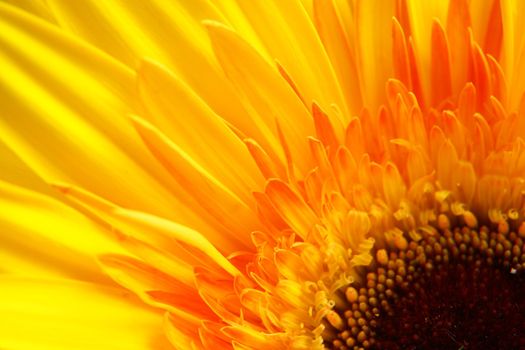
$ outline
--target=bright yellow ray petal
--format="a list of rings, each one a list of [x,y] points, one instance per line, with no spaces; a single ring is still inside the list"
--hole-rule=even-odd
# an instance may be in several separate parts
[[[0,273],[18,273],[29,276],[37,276],[41,278],[59,278],[76,276],[80,279],[77,275],[80,269],[75,270],[73,275],[67,273],[68,268],[63,268],[64,262],[56,263],[53,261],[54,257],[42,257],[39,252],[31,252],[31,250],[26,247],[19,247],[11,243],[7,243],[7,244],[0,246],[0,262],[2,266],[0,269]],[[96,277],[90,278],[88,274],[85,274],[89,280],[96,280]],[[5,230],[4,225],[0,222],[0,229]],[[14,229],[11,233],[16,234]]]
[[[99,258],[105,272],[121,285],[137,294],[143,301],[152,306],[164,309],[176,314],[180,318],[185,319],[189,322],[196,324],[203,319],[211,319],[216,320],[217,316],[213,314],[201,298],[194,284],[190,285],[184,284],[172,276],[164,273],[156,268],[136,259],[124,256],[116,255],[104,255]]]
[[[300,0],[304,8],[310,17],[313,18],[314,16],[314,8],[313,10],[314,5],[314,3],[313,5],[314,0]]]
[[[9,148],[4,143],[0,141],[0,169],[3,169],[0,173],[0,180],[39,192],[44,193],[52,194],[53,192],[45,182],[30,168]]]
[[[253,200],[250,192],[263,186],[263,180],[256,166],[247,149],[239,138],[227,125],[225,121],[213,112],[203,100],[178,78],[161,66],[153,62],[145,61],[141,65],[138,74],[138,84],[141,97],[146,108],[148,119],[196,162],[202,166],[227,187],[248,203]],[[243,167],[233,167],[231,163],[232,158]]]
[[[59,179],[82,184],[95,191],[105,193],[122,204],[137,205],[169,215],[176,203],[157,181],[173,183],[148,152],[125,115],[133,108],[132,93],[134,82],[130,71],[96,51],[58,32],[51,27],[5,5],[0,3],[0,44],[3,48],[0,58],[0,66],[5,73],[0,78],[2,82],[0,89],[0,136],[11,149],[40,176],[47,180]],[[135,190],[138,188],[147,189],[147,193]]]
[[[125,3],[116,1],[108,2],[86,1],[78,2],[74,4],[66,1],[54,0],[48,2],[60,25],[71,30],[121,61],[133,68],[138,62],[138,58],[146,54],[165,60],[169,57],[160,43],[156,41],[145,31],[152,26],[141,25],[140,21],[144,19],[148,20],[148,17],[135,17],[138,12],[131,12]],[[159,14],[154,6],[143,3],[142,13],[149,14]],[[96,26],[86,24],[98,23]],[[154,23],[150,20],[150,24]]]
[[[14,350],[106,349],[111,350],[127,350],[164,349],[168,346],[162,332],[162,321],[159,314],[140,305],[134,297],[121,289],[111,288],[82,282],[66,280],[40,280],[2,275],[0,279],[0,312],[2,316],[0,320],[0,348]]]
[[[126,224],[117,220],[110,215],[112,212],[120,207],[109,201],[93,194],[83,189],[66,184],[58,183],[53,183],[52,186],[60,191],[74,202],[80,204],[81,208],[101,219],[107,223],[116,226],[120,231],[108,231],[109,236],[112,240],[116,240],[126,248],[135,254],[142,256],[143,250],[149,248],[136,246],[134,239],[160,249],[176,252],[178,257],[190,263],[194,262],[185,255],[184,250],[168,237],[161,235],[141,231],[137,231]],[[228,237],[221,231],[222,227],[213,227],[210,224],[212,218],[199,212],[197,215],[194,211],[188,211],[183,213],[179,212],[175,215],[180,216],[187,222],[189,218],[194,225],[188,226],[203,233],[212,240],[217,247],[227,254],[237,251],[239,248],[239,243],[235,241],[230,241]],[[127,236],[132,238],[130,241]]]
[[[186,153],[184,148],[179,147],[153,126],[140,118],[134,117],[134,123],[138,131],[151,151],[173,176],[187,191],[187,195],[193,197],[203,209],[221,225],[225,226],[228,230],[225,234],[232,242],[243,242],[249,247],[249,239],[247,233],[260,228],[257,224],[254,207],[254,201],[250,194],[241,199],[225,184],[213,174]],[[224,166],[228,166],[229,159],[224,159]],[[217,200],[221,202],[221,206],[216,205]],[[240,177],[237,181],[244,181]],[[214,134],[209,136],[214,139]],[[233,157],[230,159],[239,159]]]
[[[500,0],[486,0],[483,6],[479,6],[478,2],[468,1],[467,2],[469,6],[469,11],[471,15],[472,27],[472,31],[476,40],[479,42],[483,42],[482,39],[491,34],[487,31],[489,24],[493,7],[495,3],[500,2]]]
[[[241,274],[220,252],[215,246],[210,243],[207,239],[197,232],[191,229],[164,219],[143,213],[135,212],[124,210],[119,210],[115,213],[117,218],[143,232],[152,232],[169,237],[186,244],[195,250],[198,250],[211,259],[219,266],[232,275],[235,276]]]
[[[266,59],[271,60],[272,58],[259,38],[252,23],[250,21],[248,17],[244,14],[239,2],[236,0],[214,0],[213,3],[224,17],[224,20],[218,20],[222,23],[232,26],[242,37],[259,51]],[[214,20],[210,16],[207,20]]]
[[[274,149],[279,147],[275,140],[275,124],[277,120],[283,129],[286,140],[289,144],[293,155],[297,156],[295,160],[301,170],[307,169],[308,160],[301,156],[305,143],[305,138],[313,133],[313,125],[311,117],[306,109],[294,92],[278,74],[276,70],[272,69],[253,48],[234,32],[221,24],[214,22],[207,22],[211,40],[218,59],[227,75],[236,87],[241,100],[250,114]]]
[[[17,7],[24,10],[45,20],[51,23],[56,23],[56,19],[55,19],[54,15],[47,5],[45,0],[1,0],[1,1]]]
[[[468,2],[465,0],[450,0],[446,25],[446,32],[450,55],[452,88],[455,96],[463,89],[468,76],[469,50],[470,31],[472,20],[468,8]],[[481,8],[485,6],[477,6]]]
[[[233,118],[244,112],[239,104],[233,103],[235,95],[216,62],[204,27],[200,21],[207,19],[226,21],[211,1],[170,1],[158,0],[145,2],[140,0],[94,1],[73,2],[66,0],[50,0],[49,5],[56,15],[61,26],[67,29],[107,52],[133,68],[138,66],[143,57],[150,57],[164,63],[210,105],[215,112],[227,118]],[[94,21],[97,25],[93,26]]]
[[[1,269],[16,273],[31,272],[30,265],[39,265],[37,270],[45,269],[55,274],[73,276],[87,280],[107,281],[95,264],[95,255],[106,252],[123,252],[122,248],[108,240],[97,225],[69,207],[47,196],[18,187],[4,182],[0,182],[0,239],[2,248],[11,253],[16,252],[18,256],[24,257],[27,264],[15,265],[10,265],[2,260]],[[5,257],[13,262],[17,260],[5,253]]]
[[[304,6],[299,0],[279,1],[253,2],[237,1],[237,3],[252,26],[272,59],[279,61],[290,74],[292,78],[307,101],[317,100],[323,109],[328,109],[332,103],[336,103],[344,113],[343,118],[348,117],[348,108],[341,89],[336,78],[333,68]]]
[[[120,207],[89,192],[79,188],[61,184],[54,184],[54,186],[70,198],[85,208],[90,212],[111,225],[118,230],[133,236],[146,242],[151,242],[162,243],[163,240],[168,239],[182,244],[199,258],[202,256],[210,260],[215,266],[219,266],[229,273],[233,276],[241,274],[220,251],[218,247],[222,250],[228,242],[224,238],[216,237],[218,239],[223,239],[223,244],[214,245],[204,236],[200,233],[192,229],[163,218],[152,215],[147,213],[130,210]]]
[[[357,70],[355,52],[347,36],[344,28],[352,24],[343,22],[336,4],[334,0],[313,0],[313,12],[315,25],[320,37],[332,63],[349,108],[352,114],[357,114],[360,110],[363,103],[359,83],[359,70]]]

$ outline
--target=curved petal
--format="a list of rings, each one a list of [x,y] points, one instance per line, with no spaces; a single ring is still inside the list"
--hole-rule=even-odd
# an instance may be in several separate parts
[[[5,2],[39,17],[52,23],[56,23],[56,20],[53,14],[48,7],[45,0],[2,0],[2,2]]]
[[[416,0],[407,0],[407,5],[410,22],[411,33],[413,38],[416,56],[420,60],[416,63],[422,82],[422,87],[424,96],[427,100],[431,95],[432,88],[429,73],[433,70],[423,69],[429,67],[431,64],[432,55],[430,41],[432,33],[433,19],[437,18],[440,23],[446,23],[446,17],[449,3],[445,1],[435,0],[421,2]]]
[[[162,318],[160,314],[138,303],[135,297],[119,288],[111,288],[89,283],[67,280],[40,280],[2,275],[0,279],[0,315],[0,348],[14,350],[106,349],[111,350],[123,350],[170,349],[167,341],[162,333]]]
[[[251,119],[255,121],[265,137],[274,148],[280,148],[276,140],[275,123],[281,126],[300,169],[304,171],[309,168],[308,160],[301,156],[306,144],[306,137],[313,134],[313,121],[311,115],[291,88],[281,76],[245,41],[236,33],[222,24],[215,22],[206,22],[215,53],[223,69],[236,88],[241,100],[250,114]]]
[[[384,87],[388,78],[392,76],[392,68],[390,56],[392,51],[392,42],[391,35],[385,35],[385,33],[390,33],[391,19],[394,14],[394,1],[371,1],[364,0],[356,2],[355,11],[355,31],[357,50],[358,71],[360,72],[361,86],[365,106],[370,106],[372,111],[384,102]]]
[[[237,269],[221,252],[231,243],[223,236],[215,237],[216,243],[212,244],[209,239],[197,231],[174,222],[151,214],[125,209],[80,188],[60,184],[53,185],[86,210],[113,227],[118,235],[123,233],[144,241],[160,248],[178,249],[174,243],[183,245],[193,259],[209,261],[212,266],[222,268],[233,276],[241,274]],[[181,256],[184,251],[178,252]]]
[[[228,126],[226,122],[209,108],[201,97],[195,94],[186,84],[164,67],[155,62],[144,60],[138,71],[138,87],[140,96],[146,110],[145,114],[171,141],[182,149],[194,160],[201,165],[222,183],[248,203],[253,200],[250,192],[263,186],[263,179],[243,143]]]
[[[86,280],[108,283],[109,279],[105,277],[96,264],[96,254],[112,252],[123,252],[122,248],[112,242],[106,237],[101,228],[74,210],[50,197],[17,187],[4,182],[0,182],[0,266],[3,271],[36,275],[68,276]]]
[[[3,169],[0,173],[0,181],[4,181],[29,189],[37,191],[42,193],[51,194],[52,192],[49,186],[29,167],[3,142],[0,139],[0,169]]]
[[[339,7],[334,0],[311,0],[312,14],[317,31],[330,59],[345,98],[348,102],[349,112],[353,114],[357,114],[363,105],[360,87],[360,72],[357,68],[356,54],[355,50],[346,34],[345,29],[353,26],[351,23],[343,22],[341,16]]]
[[[259,53],[269,57],[273,60],[278,60],[288,72],[297,85],[308,104],[316,99],[326,111],[332,103],[336,103],[344,112],[344,116],[348,117],[348,108],[332,65],[316,31],[313,23],[303,5],[299,0],[277,1],[272,0],[263,2],[253,1],[236,1],[238,7],[242,10],[243,17],[228,17],[234,28],[241,32],[235,25],[239,18],[248,20],[260,41],[265,47],[267,54],[259,49],[256,42],[249,41],[250,45],[258,49]],[[227,0],[218,0],[219,6],[225,6],[233,1]]]
[[[236,99],[234,93],[217,64],[204,28],[200,21],[207,19],[226,21],[211,1],[200,0],[188,1],[167,1],[159,0],[146,2],[141,0],[85,1],[52,0],[47,2],[61,26],[79,36],[125,63],[134,69],[143,57],[150,57],[164,63],[210,105],[212,109],[220,115],[229,118],[245,113],[239,103],[231,103]]]
[[[173,198],[161,184],[175,184],[147,151],[125,115],[133,110],[134,77],[131,71],[97,51],[57,31],[51,26],[0,2],[0,69],[5,73],[0,76],[0,137],[17,155],[24,162],[45,180],[62,180],[80,184],[98,193],[104,193],[121,204],[129,206],[139,206],[168,216],[176,209]]]
[[[134,117],[134,123],[138,131],[151,151],[188,193],[185,195],[193,197],[204,211],[202,218],[209,215],[211,220],[217,221],[214,227],[225,226],[227,229],[224,235],[232,242],[249,242],[248,233],[260,228],[255,213],[255,203],[248,189],[240,192],[243,198],[234,193],[236,187],[233,182],[226,184],[222,182],[224,178],[216,178],[215,174],[211,174],[206,167],[201,165],[186,153],[186,149],[179,147],[153,126],[140,118]],[[240,159],[235,157],[224,159],[223,167],[227,169],[232,159]],[[244,182],[241,176],[236,182]],[[210,135],[211,139],[220,135]],[[242,168],[236,172],[241,174]],[[249,182],[248,177],[244,181]],[[231,173],[235,172],[232,168]],[[218,201],[221,205],[217,206]],[[247,164],[241,162],[239,164]]]

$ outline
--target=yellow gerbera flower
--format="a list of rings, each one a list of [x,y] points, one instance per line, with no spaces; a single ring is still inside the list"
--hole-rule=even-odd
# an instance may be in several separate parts
[[[0,349],[520,349],[525,347],[525,278],[525,97],[525,2],[508,0],[431,0],[310,0],[80,1],[60,0],[8,1],[0,1],[0,271]]]

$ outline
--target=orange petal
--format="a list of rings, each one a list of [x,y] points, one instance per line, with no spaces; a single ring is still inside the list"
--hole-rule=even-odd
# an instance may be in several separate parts
[[[318,220],[316,216],[312,210],[297,193],[294,192],[286,183],[279,180],[270,180],[267,185],[265,192],[280,215],[298,235],[304,238],[312,228],[314,224],[316,224]]]
[[[431,64],[431,82],[433,91],[432,96],[433,105],[437,106],[444,100],[452,95],[452,89],[451,60],[447,38],[444,30],[440,23],[434,20],[432,27],[432,46],[431,53],[432,57]]]
[[[330,59],[340,85],[346,98],[350,113],[354,114],[358,112],[362,104],[361,91],[359,79],[359,71],[357,70],[355,53],[346,34],[345,29],[351,26],[351,23],[343,22],[341,17],[339,8],[335,1],[313,0],[313,8],[314,22],[318,33]]]
[[[412,81],[410,68],[410,64],[405,34],[400,24],[397,19],[393,16],[392,23],[392,30],[393,42],[392,46],[393,66],[395,77],[401,81],[410,91]]]

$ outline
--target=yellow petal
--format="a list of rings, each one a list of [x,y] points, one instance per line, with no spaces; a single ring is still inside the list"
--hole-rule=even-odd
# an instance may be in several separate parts
[[[243,103],[260,130],[262,140],[255,135],[252,137],[264,146],[268,144],[271,148],[266,150],[279,153],[279,146],[276,140],[275,121],[278,121],[290,146],[294,159],[298,164],[300,169],[307,169],[307,159],[302,155],[305,145],[305,138],[313,133],[313,125],[311,116],[293,90],[277,72],[263,60],[261,56],[235,33],[226,27],[215,22],[207,22],[208,27],[213,46],[218,59],[229,78],[235,86]]]
[[[193,260],[185,254],[181,253],[182,248],[175,245],[170,246],[154,245],[129,235],[120,233],[119,239],[119,243],[133,255],[141,259],[146,264],[154,267],[163,273],[168,275],[189,286],[193,286],[194,280],[193,266],[189,262]],[[98,259],[100,262],[100,255]]]
[[[334,68],[341,87],[347,100],[347,103],[352,114],[358,114],[363,102],[361,96],[359,73],[356,64],[356,54],[345,32],[344,27],[352,25],[342,21],[338,8],[334,0],[313,0],[313,11],[316,28]]]
[[[392,163],[387,163],[384,168],[383,181],[383,188],[385,199],[390,208],[394,210],[398,209],[399,202],[405,197],[406,187],[402,178],[396,166]]]
[[[169,215],[173,210],[173,199],[159,183],[172,181],[163,171],[149,153],[125,116],[134,106],[132,95],[134,82],[132,73],[124,67],[93,49],[57,31],[51,26],[10,7],[0,3],[0,44],[2,51],[0,58],[0,68],[5,74],[0,75],[0,112],[2,116],[0,123],[0,138],[26,163],[40,176],[47,180],[65,180],[83,185],[97,192],[106,194],[121,204],[145,208]]]
[[[430,80],[432,88],[432,105],[437,106],[442,101],[452,96],[452,88],[451,61],[448,41],[445,31],[439,22],[435,20],[432,25],[431,40],[431,68]]]
[[[48,185],[9,148],[4,143],[0,141],[0,169],[3,169],[0,173],[0,180],[22,187],[44,193],[53,193]]]
[[[456,149],[450,140],[446,140],[440,148],[437,158],[436,172],[437,178],[445,189],[452,189],[456,186],[453,182],[453,177],[456,171],[458,160],[458,155]]]
[[[477,42],[485,42],[484,38],[488,38],[494,34],[494,29],[490,27],[489,23],[491,22],[492,17],[497,16],[502,16],[499,10],[500,6],[501,0],[487,0],[484,4],[484,6],[477,6],[477,4],[471,1],[468,1],[469,5],[468,9],[470,13],[471,17],[471,23],[473,35]],[[455,0],[450,3],[457,2],[463,2],[461,1]],[[499,9],[496,11],[494,10]]]
[[[281,165],[281,164],[274,162],[260,145],[253,139],[248,138],[243,140],[252,157],[256,163],[261,173],[266,179],[271,178],[285,178],[285,171]]]
[[[158,313],[144,307],[131,295],[118,288],[103,287],[99,285],[69,280],[38,280],[2,275],[0,279],[0,312],[3,316],[0,320],[0,348],[14,350],[102,349],[115,350],[125,350],[166,349],[168,345],[162,333],[162,318]]]
[[[105,271],[117,282],[121,285],[131,290],[147,303],[153,306],[163,308],[191,321],[197,323],[199,318],[216,318],[207,307],[199,296],[197,291],[194,286],[188,286],[165,274],[155,268],[144,263],[137,259],[119,255],[104,255],[100,257],[100,261]]]
[[[307,277],[311,277],[306,274],[304,270],[304,264],[302,260],[298,255],[291,251],[283,249],[279,249],[275,251],[275,263],[280,273],[285,279],[289,279],[297,281],[301,281]]]
[[[230,239],[231,243],[238,242],[242,249],[243,243],[249,245],[249,238],[246,233],[258,229],[257,221],[254,210],[249,207],[253,205],[253,197],[243,197],[250,202],[243,201],[226,185],[193,159],[181,148],[176,145],[158,130],[145,121],[135,117],[134,123],[138,131],[152,152],[187,192],[187,196],[193,197],[206,213],[216,220],[218,226],[221,225],[229,229],[223,234]],[[224,166],[228,166],[231,162],[224,158]],[[242,177],[235,181],[242,182]],[[222,205],[216,205],[218,200]],[[214,134],[209,136],[214,139]],[[235,169],[231,169],[232,174]],[[233,157],[231,159],[239,159]]]
[[[14,6],[15,6],[52,23],[55,23],[56,21],[53,14],[47,6],[45,0],[4,0],[2,1]]]
[[[50,0],[49,5],[61,26],[107,52],[134,69],[143,57],[150,57],[164,63],[210,105],[215,112],[228,118],[245,113],[239,104],[231,102],[235,100],[234,93],[217,64],[206,33],[201,21],[207,19],[226,21],[211,1],[168,1],[160,0],[145,2],[141,0],[91,1],[73,2],[66,0]]]
[[[253,160],[242,142],[227,125],[225,121],[213,112],[204,101],[177,77],[159,64],[147,60],[142,62],[141,66],[138,72],[138,84],[140,93],[147,112],[148,119],[178,146],[222,183],[247,202],[252,200],[251,191],[263,187],[263,180]],[[236,167],[232,164],[243,164]]]
[[[185,227],[164,219],[143,213],[135,212],[125,210],[121,210],[116,213],[117,217],[128,222],[139,229],[148,232],[156,232],[171,237],[176,240],[187,244],[196,250],[201,252],[226,271],[234,276],[241,274],[219,251],[212,243],[199,233],[189,228]]]
[[[139,18],[133,18],[133,13],[129,12],[126,6],[115,1],[109,2],[84,1],[75,5],[64,1],[48,1],[49,5],[61,27],[73,29],[78,34],[118,59],[132,67],[137,63],[137,58],[146,54],[155,55],[161,58],[166,58],[162,48],[147,35],[142,28],[149,28],[136,22]],[[88,19],[97,25],[86,28]],[[120,14],[115,17],[115,13]]]
[[[314,100],[318,101],[324,110],[328,110],[331,104],[336,103],[344,112],[343,118],[348,117],[348,108],[331,63],[312,22],[300,1],[294,0],[284,1],[271,0],[263,2],[254,2],[236,1],[266,49],[270,58],[279,61],[297,84],[299,90],[309,105]],[[227,18],[233,23],[235,19]]]
[[[109,282],[96,265],[95,255],[106,252],[122,252],[121,248],[105,237],[102,229],[69,207],[47,196],[11,185],[0,181],[0,240],[2,248],[0,254],[9,260],[2,260],[1,268],[10,272],[23,273],[29,274],[44,271],[51,275],[68,276],[86,280]],[[11,264],[6,263],[11,260]]]
[[[54,184],[58,189],[90,212],[114,227],[114,228],[145,241],[163,244],[169,240],[181,243],[187,249],[197,258],[201,259],[203,258],[208,259],[213,266],[217,266],[222,268],[233,276],[241,274],[221,253],[217,247],[223,248],[219,243],[216,247],[208,239],[198,232],[192,229],[163,218],[146,213],[125,209],[98,197],[82,189],[61,184]]]

